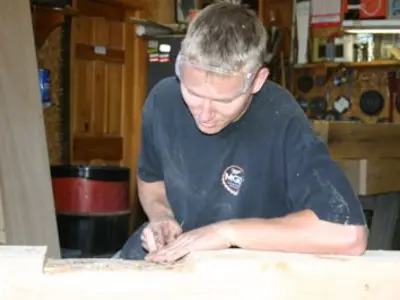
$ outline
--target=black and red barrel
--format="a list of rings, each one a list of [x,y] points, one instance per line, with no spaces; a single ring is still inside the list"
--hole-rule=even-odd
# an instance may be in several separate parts
[[[63,257],[107,257],[111,256],[122,247],[128,237],[130,213],[129,206],[129,184],[130,172],[129,168],[114,166],[72,165],[51,166],[52,181],[60,243]]]

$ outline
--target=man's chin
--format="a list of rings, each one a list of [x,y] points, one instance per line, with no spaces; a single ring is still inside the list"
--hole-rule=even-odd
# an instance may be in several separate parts
[[[205,126],[201,124],[197,123],[197,126],[200,131],[205,134],[210,135],[218,134],[223,128],[224,127],[216,126]]]

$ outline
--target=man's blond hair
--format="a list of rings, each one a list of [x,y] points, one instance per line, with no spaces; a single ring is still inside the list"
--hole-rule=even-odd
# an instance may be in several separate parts
[[[210,5],[203,9],[189,24],[187,33],[182,43],[181,53],[189,60],[208,67],[215,68],[218,72],[230,74],[240,72],[247,72],[252,71],[263,64],[265,56],[267,37],[265,29],[262,23],[255,13],[237,4],[222,1]]]

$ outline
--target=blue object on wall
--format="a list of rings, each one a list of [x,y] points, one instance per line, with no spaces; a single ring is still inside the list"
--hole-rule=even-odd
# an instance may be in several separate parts
[[[44,108],[48,108],[52,105],[51,98],[51,74],[49,70],[44,68],[40,68],[39,71],[39,79],[40,91],[42,102]]]

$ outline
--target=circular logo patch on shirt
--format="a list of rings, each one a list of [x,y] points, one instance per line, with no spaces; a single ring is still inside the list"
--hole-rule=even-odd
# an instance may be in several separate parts
[[[244,171],[241,167],[234,165],[226,168],[223,173],[221,178],[223,186],[233,195],[237,196],[244,181]]]

